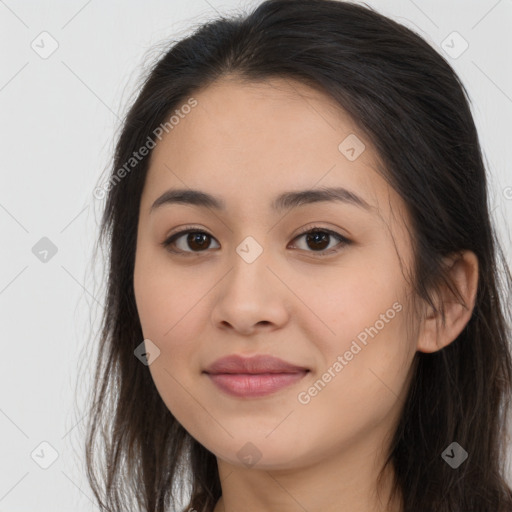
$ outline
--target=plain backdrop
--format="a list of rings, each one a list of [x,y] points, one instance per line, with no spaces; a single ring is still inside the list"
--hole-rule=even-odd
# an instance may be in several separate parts
[[[162,51],[162,42],[181,38],[201,22],[218,15],[250,10],[260,1],[214,0],[87,1],[81,0],[40,1],[0,0],[0,40],[1,46],[0,89],[0,225],[1,229],[0,302],[3,356],[0,360],[0,512],[81,512],[97,510],[84,474],[83,435],[83,398],[93,383],[89,373],[80,371],[91,351],[88,344],[97,329],[103,298],[91,266],[92,250],[98,231],[99,214],[103,205],[91,192],[108,169],[116,135],[141,75]],[[508,261],[511,265],[512,174],[511,169],[512,75],[510,65],[512,50],[512,2],[508,0],[386,0],[366,3],[418,32],[443,54],[447,40],[452,48],[448,58],[468,90],[489,173],[491,207]]]

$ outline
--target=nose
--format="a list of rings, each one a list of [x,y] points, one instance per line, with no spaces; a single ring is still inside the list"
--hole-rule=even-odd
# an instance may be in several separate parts
[[[263,331],[270,331],[281,328],[289,321],[290,308],[288,287],[280,280],[277,272],[269,267],[263,254],[250,264],[237,254],[233,259],[233,266],[216,289],[216,295],[211,318],[213,323],[216,328],[228,331],[234,331],[240,334],[249,335]]]

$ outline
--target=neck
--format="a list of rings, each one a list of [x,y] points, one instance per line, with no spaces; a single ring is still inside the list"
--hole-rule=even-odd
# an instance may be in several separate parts
[[[381,481],[380,494],[377,493],[377,478],[382,458],[360,447],[353,446],[350,453],[344,452],[320,460],[315,464],[307,466],[273,470],[240,468],[218,459],[219,474],[222,487],[222,496],[214,508],[214,512],[233,512],[241,510],[245,512],[269,512],[277,510],[281,512],[295,512],[309,510],[320,510],[327,512],[402,512],[400,496],[388,505],[394,474],[392,469],[388,468]]]

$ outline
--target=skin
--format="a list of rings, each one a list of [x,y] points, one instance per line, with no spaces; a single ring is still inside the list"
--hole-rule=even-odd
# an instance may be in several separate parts
[[[378,155],[350,117],[326,96],[308,86],[283,79],[247,84],[228,76],[193,95],[199,103],[154,148],[141,201],[134,278],[135,296],[144,336],[158,346],[161,354],[148,366],[157,389],[170,411],[191,435],[216,456],[223,490],[214,512],[255,511],[402,511],[399,500],[386,509],[393,471],[386,472],[379,501],[375,482],[398,420],[413,370],[411,365],[416,351],[433,352],[454,341],[469,320],[477,291],[478,263],[473,253],[466,252],[453,260],[452,277],[469,305],[467,309],[451,300],[446,307],[447,323],[436,333],[436,315],[421,301],[414,310],[408,272],[413,262],[405,204],[376,171]],[[311,370],[300,382],[262,398],[235,398],[222,393],[202,371],[217,358],[235,353],[245,355],[270,354]],[[344,187],[361,197],[372,207],[368,210],[342,202],[318,202],[276,213],[269,208],[273,198],[282,192],[324,187]],[[361,332],[375,324],[395,303],[402,307],[362,348],[306,405],[298,400],[299,393],[308,390],[348,350]],[[219,196],[226,202],[226,211],[185,204],[167,204],[150,213],[150,207],[161,194],[172,188],[194,188]],[[191,226],[208,234],[202,245],[187,244],[187,235],[175,242],[174,250],[188,251],[188,255],[173,254],[160,245],[169,235]],[[352,242],[345,245],[334,237],[327,237],[324,245],[316,245],[300,234],[314,225],[337,232]],[[367,148],[352,162],[337,147],[349,134],[356,134]],[[248,235],[254,238],[264,251],[250,264],[235,251]],[[248,450],[259,460],[250,467],[236,453],[248,442],[255,446]],[[322,257],[317,247],[331,249],[338,250]]]

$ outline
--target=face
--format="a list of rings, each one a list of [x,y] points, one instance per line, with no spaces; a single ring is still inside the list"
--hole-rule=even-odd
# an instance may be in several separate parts
[[[415,350],[415,323],[409,321],[411,291],[406,277],[413,260],[407,229],[408,216],[402,201],[376,171],[377,153],[352,120],[331,99],[303,84],[282,80],[248,84],[225,78],[194,95],[197,104],[156,144],[141,199],[134,278],[136,302],[144,336],[161,351],[149,366],[157,390],[174,417],[197,440],[220,459],[241,468],[255,463],[261,468],[285,469],[314,463],[358,448],[358,457],[377,451],[397,421]],[[235,354],[245,358],[257,355],[275,356],[298,368],[271,376],[261,368],[258,375],[215,375],[204,372],[219,358]],[[220,204],[170,200],[151,207],[165,192],[194,189],[215,197]],[[315,196],[311,192],[329,188],[339,189],[337,199]],[[301,202],[291,194],[306,190]],[[275,201],[284,194],[287,200]]]

